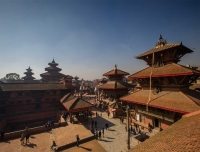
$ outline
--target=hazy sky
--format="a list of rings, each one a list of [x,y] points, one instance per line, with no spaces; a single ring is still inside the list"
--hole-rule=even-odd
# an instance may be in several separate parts
[[[195,51],[194,53],[184,56],[180,64],[184,65],[188,64],[200,66],[200,0],[133,0],[129,1],[121,0],[52,0],[0,0],[0,78],[4,78],[7,73],[18,73],[22,78],[29,65],[33,69],[34,77],[41,79],[40,74],[45,72],[44,68],[48,67],[48,63],[52,61],[53,57],[59,65],[58,67],[62,69],[61,73],[74,76],[90,80],[101,78],[104,73],[114,68],[114,64],[117,64],[119,69],[123,70],[132,74],[146,67],[147,66],[145,62],[134,57],[153,48],[158,40],[160,33],[168,43],[179,43],[182,41],[185,46]]]

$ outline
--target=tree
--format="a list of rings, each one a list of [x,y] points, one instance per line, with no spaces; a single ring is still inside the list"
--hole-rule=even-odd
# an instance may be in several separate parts
[[[8,73],[10,74],[6,74],[6,77],[5,75],[4,80],[7,80],[5,81],[10,82],[14,80],[19,80],[20,79],[20,75],[16,73]]]

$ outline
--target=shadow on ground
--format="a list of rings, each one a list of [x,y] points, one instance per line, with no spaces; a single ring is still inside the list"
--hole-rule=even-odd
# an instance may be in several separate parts
[[[37,147],[37,145],[33,143],[29,143],[26,145],[25,146],[32,148]]]
[[[81,146],[78,147],[84,149],[88,151],[92,151],[92,149]]]
[[[92,120],[97,122],[97,130],[99,130],[103,128],[104,127],[105,129],[105,124],[108,123],[108,126],[111,127],[115,125],[116,124],[114,124],[108,120],[103,118],[104,117],[98,116],[96,117],[90,118],[89,117],[88,122],[82,124],[85,128],[89,130],[91,125],[92,125]],[[108,130],[110,131],[114,131],[116,130],[110,129]],[[93,126],[95,129],[94,125]],[[110,119],[112,119],[111,117]]]

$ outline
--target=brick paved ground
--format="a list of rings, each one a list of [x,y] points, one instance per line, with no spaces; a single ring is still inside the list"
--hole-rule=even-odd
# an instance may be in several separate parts
[[[80,138],[82,138],[86,137],[90,135],[89,128],[91,124],[92,119],[97,121],[97,129],[99,130],[103,127],[105,126],[105,122],[109,124],[109,130],[105,130],[105,134],[102,138],[102,140],[93,140],[86,143],[80,143],[82,144],[78,147],[73,147],[65,150],[62,152],[83,152],[87,151],[100,152],[124,152],[128,150],[127,147],[127,134],[125,128],[125,124],[121,124],[119,119],[108,118],[107,113],[103,112],[101,116],[97,117],[95,116],[86,123],[83,126],[79,124],[73,124],[75,125],[69,124],[69,125],[65,127],[61,127],[53,131],[55,135],[56,144],[59,145],[65,144],[72,142],[76,140],[76,134],[79,134]],[[21,139],[16,139],[3,142],[0,143],[0,152],[51,152],[50,147],[52,143],[50,139],[51,139],[51,134],[47,132],[48,133],[43,133],[35,135],[32,135],[30,139],[30,144],[27,145],[29,146],[21,146],[19,140]],[[131,148],[132,148],[138,144],[138,141],[132,137],[130,142],[131,144]],[[97,110],[99,114],[102,113]]]
[[[89,151],[94,152],[106,152],[106,150],[97,142],[99,141],[93,140],[91,141],[89,141],[85,143],[79,145],[79,147],[74,147],[67,149],[61,152],[91,152]]]

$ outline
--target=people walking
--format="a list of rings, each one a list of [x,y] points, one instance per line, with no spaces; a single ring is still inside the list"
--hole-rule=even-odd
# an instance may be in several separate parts
[[[97,121],[95,120],[94,124],[95,122],[95,127],[97,130]]]
[[[26,145],[28,141],[29,144],[29,139],[30,135],[28,132],[25,137],[26,137]]]
[[[109,126],[107,122],[105,125],[106,130],[110,129],[109,128]]]
[[[124,118],[122,116],[122,123],[123,125]]]
[[[109,119],[110,112],[108,110],[108,117]]]
[[[24,132],[21,136],[20,141],[22,146],[24,143],[25,133],[24,135]]]
[[[55,150],[56,148],[56,144],[54,140],[53,141],[51,148],[50,146],[51,151],[52,149]]]
[[[98,139],[98,131],[96,129],[95,134],[95,138]]]
[[[79,142],[80,140],[79,135],[76,135],[76,140],[77,148],[79,146]]]
[[[104,138],[104,126],[102,129],[102,134]]]
[[[92,119],[92,126],[93,128],[94,121]]]
[[[99,140],[101,140],[101,130],[99,130]]]

